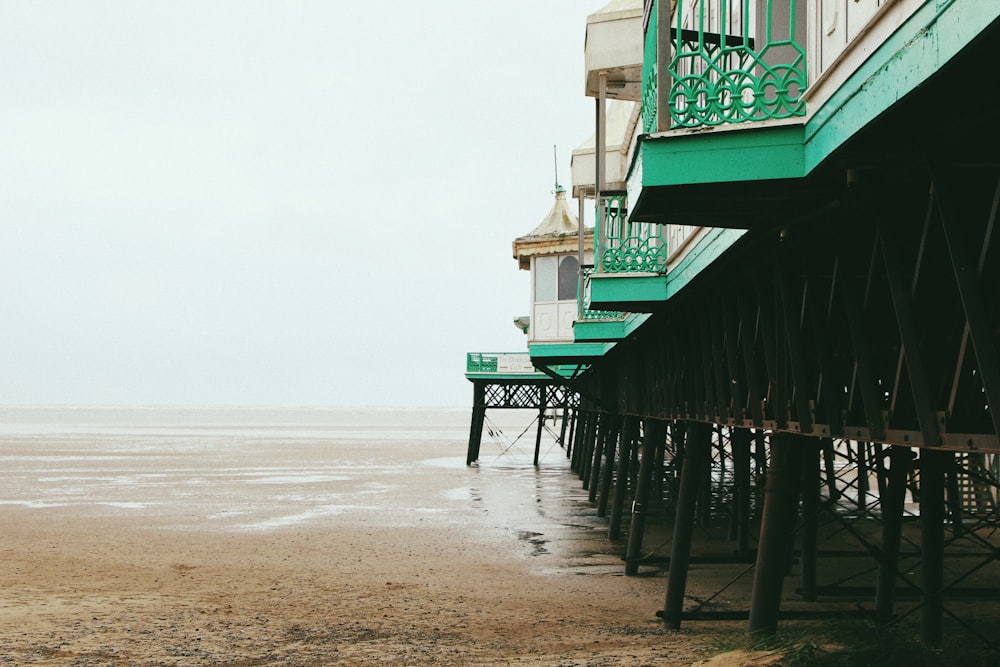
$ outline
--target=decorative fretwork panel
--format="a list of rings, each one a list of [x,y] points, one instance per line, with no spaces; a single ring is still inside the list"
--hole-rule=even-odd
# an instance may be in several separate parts
[[[600,272],[613,273],[662,272],[665,268],[667,248],[663,235],[662,225],[628,221],[625,196],[614,196],[606,199],[600,211],[601,215],[598,239],[598,268]]]
[[[669,110],[673,127],[693,127],[787,118],[805,115],[806,63],[805,50],[796,36],[796,26],[801,18],[796,15],[797,0],[766,0],[758,4],[745,0],[677,0],[671,39],[673,53],[669,68],[670,77]]]

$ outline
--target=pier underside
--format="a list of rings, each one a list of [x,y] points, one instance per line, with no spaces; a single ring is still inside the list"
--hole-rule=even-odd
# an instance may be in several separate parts
[[[654,307],[648,322],[568,385],[582,397],[566,444],[572,467],[608,522],[612,540],[627,534],[625,574],[635,574],[645,562],[644,533],[650,508],[663,507],[672,527],[669,581],[661,617],[672,628],[691,616],[711,617],[711,603],[691,607],[685,596],[686,579],[701,533],[723,529],[732,546],[723,557],[746,565],[752,593],[745,614],[752,632],[773,632],[779,623],[785,579],[794,571],[803,602],[846,597],[881,625],[920,616],[920,637],[931,646],[940,643],[947,623],[996,649],[997,607],[985,615],[967,605],[998,598],[997,544],[1000,435],[1000,246],[995,225],[1000,203],[1000,130],[995,123],[949,120],[941,104],[958,90],[982,90],[982,108],[995,109],[997,89],[976,84],[1000,50],[995,28],[936,77],[894,107],[829,158],[807,179],[784,181],[760,190],[775,202],[753,201],[754,215],[741,223],[739,211],[747,206],[726,195],[751,192],[749,188],[699,186],[656,193],[666,210],[749,230],[745,236],[674,296]],[[844,573],[865,558],[857,576]],[[850,536],[849,547],[830,536]]]

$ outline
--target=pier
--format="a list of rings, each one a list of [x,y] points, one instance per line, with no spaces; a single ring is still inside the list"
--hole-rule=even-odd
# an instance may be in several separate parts
[[[1000,256],[995,225],[1000,203],[1000,128],[972,111],[996,108],[1000,93],[980,84],[1000,55],[1000,8],[974,2],[887,2],[844,25],[830,18],[826,32],[818,30],[822,3],[791,0],[759,4],[755,17],[741,15],[742,3],[707,0],[699,3],[615,2],[587,18],[586,93],[596,100],[594,140],[574,152],[573,195],[597,211],[589,255],[580,242],[577,311],[568,336],[528,340],[532,367],[580,399],[568,415],[571,468],[608,524],[608,539],[622,541],[627,576],[654,562],[642,554],[651,519],[669,527],[670,555],[657,555],[655,565],[670,568],[660,618],[673,629],[691,618],[746,618],[749,633],[774,633],[783,618],[836,613],[826,603],[848,600],[853,611],[884,626],[919,617],[919,637],[936,647],[948,631],[964,632],[997,652],[996,627],[981,623],[969,605],[997,599],[1000,480]],[[692,562],[743,564],[750,591],[747,609],[714,610],[684,598]],[[708,554],[697,545],[708,536],[727,547]],[[782,609],[792,585],[803,605]]]

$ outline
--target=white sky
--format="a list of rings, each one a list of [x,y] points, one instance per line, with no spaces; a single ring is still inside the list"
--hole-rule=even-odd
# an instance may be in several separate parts
[[[517,271],[509,243],[535,226],[552,206],[552,145],[559,145],[559,179],[569,187],[569,153],[592,133],[593,101],[583,96],[583,45],[586,16],[606,4],[603,0],[410,1],[266,0],[11,0],[0,3],[0,404],[429,405],[471,405],[471,386],[463,377],[466,351],[523,350],[525,338],[510,322],[528,311],[527,273]]]

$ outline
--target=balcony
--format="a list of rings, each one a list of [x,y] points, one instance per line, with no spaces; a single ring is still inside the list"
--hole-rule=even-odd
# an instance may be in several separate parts
[[[641,0],[613,0],[599,11],[588,16],[584,52],[586,75],[586,95],[592,97],[607,97],[623,100],[639,101],[641,93],[641,75],[643,63],[642,34],[643,7]]]
[[[547,377],[535,369],[527,352],[515,353],[495,353],[469,352],[467,358],[466,378],[471,379],[529,379],[533,377],[542,378]]]
[[[630,158],[628,187],[634,220],[665,222],[667,209],[675,218],[695,212],[648,188],[689,188],[705,209],[729,207],[717,219],[697,221],[711,226],[752,227],[753,202],[783,197],[791,180],[811,177],[823,162],[869,124],[932,77],[1000,17],[1000,3],[971,0],[952,0],[946,3],[917,0],[737,0],[648,0],[644,15],[641,134]],[[712,194],[710,207],[698,186],[752,182],[757,190],[751,193],[743,186]]]
[[[663,226],[656,224],[630,221],[628,217],[627,198],[623,193],[607,193],[601,199],[598,211],[598,226],[595,252],[596,269],[587,279],[590,308],[605,311],[623,311],[633,313],[650,312],[651,308],[666,299],[665,282],[667,251]]]

